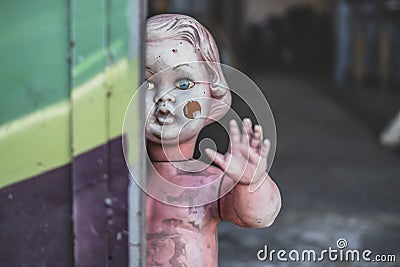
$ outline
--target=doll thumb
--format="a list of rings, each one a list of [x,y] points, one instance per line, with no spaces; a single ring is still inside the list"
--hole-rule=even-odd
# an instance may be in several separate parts
[[[223,168],[224,166],[224,159],[223,155],[214,150],[210,148],[206,148],[205,151],[206,155],[216,164],[220,167]]]

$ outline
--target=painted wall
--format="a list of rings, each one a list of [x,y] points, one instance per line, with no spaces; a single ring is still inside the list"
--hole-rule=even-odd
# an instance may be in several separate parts
[[[0,237],[0,266],[128,266],[128,197],[129,175],[122,153],[122,126],[125,110],[138,85],[140,72],[139,64],[140,22],[132,23],[132,18],[138,20],[140,12],[140,0],[108,0],[22,1],[1,1],[0,8],[0,69],[2,76],[0,83]],[[139,123],[133,124],[137,128]]]

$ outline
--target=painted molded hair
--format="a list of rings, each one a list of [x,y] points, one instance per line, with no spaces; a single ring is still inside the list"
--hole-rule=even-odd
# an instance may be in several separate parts
[[[189,42],[197,52],[200,57],[200,61],[210,62],[215,64],[206,64],[212,77],[212,83],[210,86],[211,96],[219,101],[213,101],[210,114],[212,114],[211,120],[219,120],[228,110],[231,103],[231,95],[223,73],[219,64],[220,60],[218,49],[214,39],[207,29],[196,20],[188,16],[179,14],[164,14],[151,17],[147,20],[146,31],[146,42],[155,42],[165,40],[183,40]]]

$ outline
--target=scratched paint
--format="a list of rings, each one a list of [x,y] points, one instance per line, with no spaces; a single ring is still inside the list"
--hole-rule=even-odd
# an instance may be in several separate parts
[[[195,113],[197,112],[201,113],[201,108],[200,104],[196,101],[190,101],[184,106],[183,111],[184,109],[184,114],[187,118],[192,119],[196,118],[195,117]]]

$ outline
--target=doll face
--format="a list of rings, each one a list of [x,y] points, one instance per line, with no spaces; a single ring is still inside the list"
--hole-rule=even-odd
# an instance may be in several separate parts
[[[205,124],[208,113],[210,109],[210,104],[208,100],[210,97],[210,92],[208,82],[208,73],[204,64],[198,63],[192,63],[200,60],[193,46],[186,41],[180,40],[162,40],[164,41],[150,42],[146,43],[146,70],[147,88],[145,96],[146,116],[146,138],[154,142],[166,144],[176,144],[184,142],[196,137]]]

